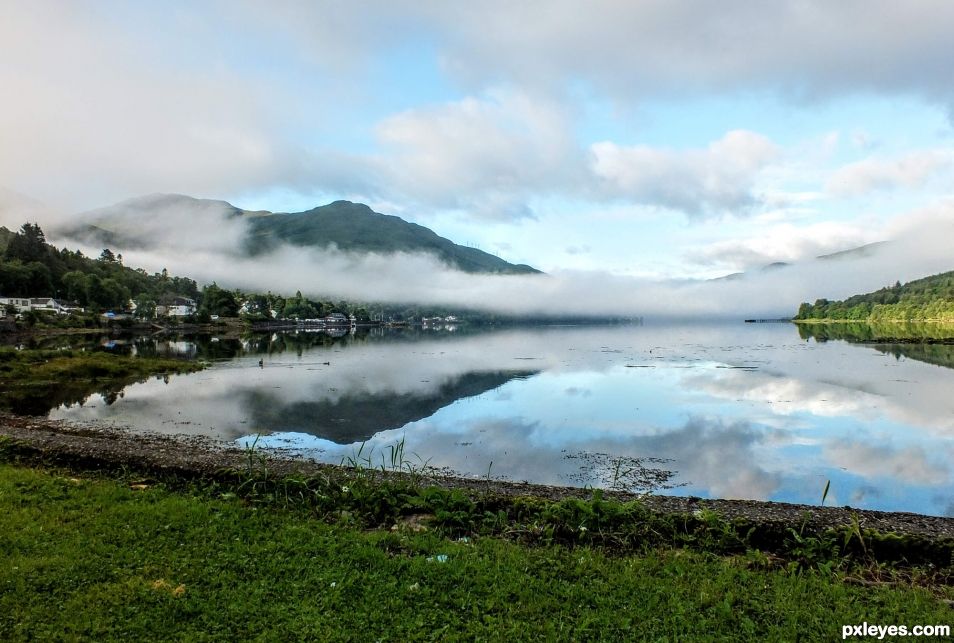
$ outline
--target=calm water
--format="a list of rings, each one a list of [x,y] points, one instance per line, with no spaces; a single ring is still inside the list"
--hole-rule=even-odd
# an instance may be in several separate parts
[[[405,458],[471,476],[488,476],[553,484],[608,486],[705,497],[761,499],[819,504],[827,480],[832,480],[827,504],[954,516],[954,369],[954,346],[866,345],[802,338],[792,324],[736,324],[712,325],[535,328],[470,334],[425,332],[334,339],[315,335],[262,337],[254,342],[186,341],[159,345],[161,352],[215,357],[214,367],[200,373],[130,385],[118,397],[93,395],[82,404],[52,409],[51,418],[101,422],[166,433],[200,434],[243,444],[260,433],[259,446],[284,449],[336,464],[358,452],[379,465],[389,446],[404,440]]]

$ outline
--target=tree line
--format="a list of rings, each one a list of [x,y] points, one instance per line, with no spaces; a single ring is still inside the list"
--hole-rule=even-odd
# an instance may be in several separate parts
[[[200,288],[194,279],[170,275],[166,269],[151,274],[143,269],[125,266],[122,255],[105,248],[97,258],[86,257],[80,250],[58,249],[47,242],[43,231],[37,223],[24,223],[16,233],[0,227],[0,295],[8,297],[50,297],[74,302],[92,312],[128,310],[134,300],[136,316],[147,319],[154,317],[157,305],[171,303],[177,296],[197,301],[197,319],[204,322],[213,317],[244,317],[249,320],[282,319],[310,319],[324,317],[336,312],[354,316],[360,320],[409,320],[427,316],[463,314],[441,307],[406,304],[372,304],[307,298],[299,291],[290,297],[269,292],[258,293],[222,288],[214,282]]]
[[[170,276],[166,270],[149,275],[145,270],[126,267],[121,254],[116,255],[106,248],[97,259],[88,258],[79,250],[58,249],[47,243],[42,229],[35,223],[25,223],[16,234],[0,227],[0,294],[9,297],[51,297],[75,302],[88,309],[124,309],[132,299],[154,302],[178,296],[194,298],[200,293],[195,280]]]
[[[870,293],[857,295],[838,301],[819,299],[812,304],[802,302],[795,317],[796,320],[822,319],[855,321],[922,320],[954,321],[954,270],[909,282],[903,285],[899,282]]]

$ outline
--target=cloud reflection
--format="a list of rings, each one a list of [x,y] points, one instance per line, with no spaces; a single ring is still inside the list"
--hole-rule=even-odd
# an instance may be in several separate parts
[[[836,342],[805,343],[791,326],[738,324],[517,330],[411,341],[385,339],[302,347],[297,351],[248,353],[193,375],[127,387],[124,396],[108,406],[92,398],[83,407],[59,408],[52,417],[119,424],[145,430],[213,436],[228,440],[264,433],[263,444],[307,449],[336,464],[362,441],[379,450],[406,437],[406,452],[470,476],[493,475],[548,484],[602,484],[599,470],[581,480],[580,461],[567,455],[598,454],[637,459],[664,458],[684,493],[710,497],[769,499],[817,503],[827,478],[844,499],[873,508],[942,513],[954,488],[954,448],[950,443],[954,412],[949,394],[954,372],[911,360],[897,361],[869,348]],[[265,368],[258,368],[259,353],[265,357]]]
[[[923,447],[917,446],[900,447],[889,444],[874,444],[857,440],[837,440],[827,443],[823,448],[824,457],[835,465],[842,467],[855,474],[871,479],[885,478],[916,485],[941,485],[951,482],[952,472],[950,464],[952,453],[948,452],[944,461],[938,461],[936,455],[932,457]]]

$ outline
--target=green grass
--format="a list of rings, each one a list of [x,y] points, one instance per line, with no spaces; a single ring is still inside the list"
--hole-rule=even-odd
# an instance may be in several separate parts
[[[250,504],[231,493],[215,495],[206,490],[174,491],[155,483],[135,490],[129,481],[0,463],[0,640],[17,640],[547,640],[828,640],[838,638],[842,623],[951,623],[954,612],[929,591],[912,588],[858,587],[841,582],[830,573],[768,569],[766,557],[755,552],[730,557],[661,547],[623,556],[592,547],[526,546],[491,537],[460,542],[429,532],[359,529],[344,518],[333,525],[308,513]]]
[[[179,373],[199,370],[204,366],[200,363],[164,358],[117,355],[106,352],[91,352],[67,350],[52,350],[32,349],[24,350],[0,349],[0,385],[58,383],[73,378],[95,379],[150,375],[158,373]]]

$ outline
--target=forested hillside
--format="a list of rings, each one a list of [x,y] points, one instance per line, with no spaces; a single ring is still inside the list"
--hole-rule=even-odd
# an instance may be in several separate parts
[[[274,316],[300,318],[317,316],[337,312],[348,313],[350,308],[367,317],[367,312],[343,302],[314,302],[306,299],[298,292],[293,299],[270,293],[260,294],[227,290],[213,283],[200,288],[192,278],[169,275],[166,270],[150,274],[143,269],[124,266],[122,255],[105,248],[97,259],[88,258],[80,252],[56,248],[46,242],[44,233],[38,225],[25,223],[16,234],[0,226],[0,297],[52,297],[76,302],[91,312],[128,309],[134,299],[136,316],[148,319],[154,316],[157,303],[166,303],[177,297],[185,297],[197,301],[199,319],[212,315],[238,317],[242,303],[247,301],[246,316],[252,319],[269,319]]]
[[[210,316],[235,317],[241,316],[251,321],[274,319],[303,319],[321,317],[337,312],[354,315],[360,320],[405,320],[454,315],[463,321],[494,321],[496,315],[447,307],[410,304],[377,304],[311,299],[298,292],[289,297],[275,293],[250,293],[222,288],[214,283],[199,287],[195,281],[186,277],[170,276],[166,270],[151,274],[142,269],[124,266],[122,255],[105,248],[95,260],[78,251],[56,248],[46,242],[45,235],[39,225],[26,222],[17,233],[0,226],[0,297],[50,297],[77,302],[94,315],[100,311],[128,309],[131,299],[136,302],[136,317],[147,319],[154,317],[156,305],[182,296],[197,301],[197,320],[207,320]]]
[[[555,318],[528,316],[518,317],[474,309],[464,309],[435,304],[364,302],[311,298],[297,292],[292,296],[273,292],[258,293],[229,290],[212,283],[201,287],[191,278],[168,275],[167,270],[150,274],[143,269],[124,266],[122,255],[105,248],[95,260],[77,250],[57,249],[46,242],[44,233],[37,224],[25,223],[16,234],[0,226],[0,297],[49,297],[76,302],[93,314],[108,310],[118,311],[130,308],[131,300],[135,301],[135,315],[146,320],[154,317],[157,304],[167,303],[176,297],[186,297],[197,301],[196,321],[207,321],[213,316],[242,317],[249,321],[261,321],[275,319],[311,319],[337,313],[354,316],[359,320],[408,321],[439,317],[474,323],[531,323]],[[605,318],[567,317],[575,321],[609,321]]]
[[[478,249],[459,245],[423,226],[406,221],[396,216],[380,214],[363,204],[346,201],[337,201],[305,212],[258,216],[250,219],[250,235],[247,248],[250,253],[257,254],[275,248],[280,242],[305,247],[327,247],[332,245],[344,251],[388,253],[401,252],[430,254],[448,264],[466,272],[512,274],[537,273],[536,269],[522,264],[516,265]]]
[[[225,201],[201,199],[175,194],[154,194],[126,200],[116,204],[77,215],[78,223],[60,230],[59,235],[95,246],[128,249],[149,249],[162,252],[169,235],[157,233],[156,222],[164,226],[204,220],[206,228],[219,229],[223,226],[243,228],[245,237],[230,250],[237,255],[261,255],[288,245],[325,251],[333,247],[345,252],[386,254],[401,253],[427,254],[454,268],[471,273],[500,274],[531,274],[540,272],[531,266],[511,263],[477,248],[459,245],[427,228],[396,216],[377,213],[366,205],[347,201],[337,201],[302,212],[288,213],[243,210]]]
[[[917,320],[954,321],[954,270],[902,284],[898,281],[892,286],[883,288],[871,293],[853,296],[841,301],[817,300],[814,304],[802,303],[794,319],[799,320],[863,320],[878,321],[901,320]]]
[[[160,273],[149,274],[144,270],[125,267],[121,255],[115,255],[107,248],[96,260],[85,256],[81,252],[55,248],[46,242],[44,233],[38,225],[26,223],[15,233],[0,227],[0,295],[7,297],[51,297],[78,302],[81,306],[92,309],[125,308],[130,299],[136,299],[147,306],[163,299],[178,296],[196,298],[199,293],[196,282],[191,279],[171,276],[164,270]]]

